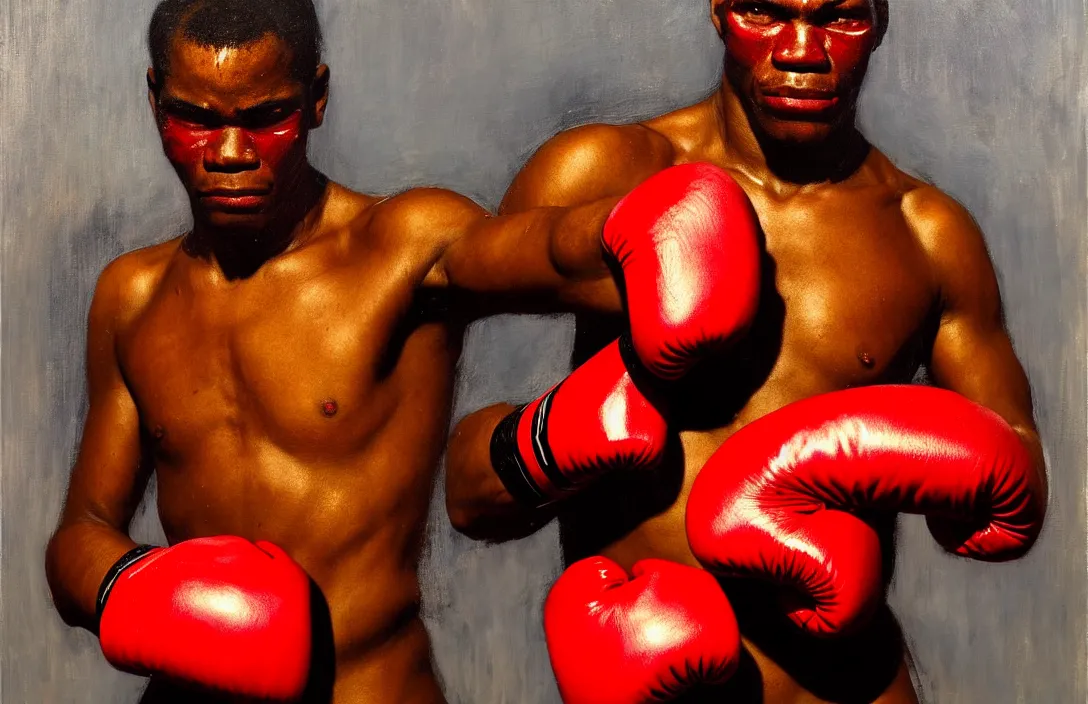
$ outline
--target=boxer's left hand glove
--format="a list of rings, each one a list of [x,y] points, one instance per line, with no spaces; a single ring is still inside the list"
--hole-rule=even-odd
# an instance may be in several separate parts
[[[550,590],[544,609],[545,631],[552,666],[564,704],[642,704],[671,701],[697,686],[725,683],[736,670],[740,653],[739,631],[731,607],[713,576],[704,570],[657,559],[642,560],[634,565],[631,579],[619,565],[601,556],[581,560],[568,568]]]
[[[1043,514],[1038,477],[1028,451],[1015,431],[997,414],[954,393],[924,386],[875,386],[831,393],[796,402],[753,422],[726,440],[701,471],[692,488],[686,510],[686,526],[690,547],[701,564],[717,574],[769,579],[798,590],[802,603],[787,606],[791,619],[813,634],[833,635],[860,626],[881,598],[881,558],[877,533],[852,511],[873,509],[925,514],[931,532],[944,548],[961,556],[990,561],[1013,559],[1025,553],[1039,535]]]
[[[648,471],[657,467],[664,457],[668,438],[667,424],[660,408],[641,392],[631,374],[626,357],[633,358],[633,352],[624,353],[627,341],[619,340],[609,344],[546,394],[506,417],[494,431],[490,446],[492,464],[510,494],[526,505],[537,507],[568,497],[605,474],[614,471]]]
[[[270,543],[229,536],[188,540],[166,548],[152,548],[141,556],[124,557],[107,575],[99,595],[99,638],[105,658],[117,668],[134,674],[156,675],[230,695],[276,701],[293,701],[303,694],[308,676],[311,648],[310,588],[308,575],[282,549]]]
[[[694,364],[725,349],[747,331],[756,316],[760,291],[760,231],[755,212],[744,190],[722,169],[709,163],[692,163],[667,168],[643,182],[617,204],[605,224],[602,235],[604,248],[622,267],[633,346],[644,366],[659,379],[674,380],[684,375]]]

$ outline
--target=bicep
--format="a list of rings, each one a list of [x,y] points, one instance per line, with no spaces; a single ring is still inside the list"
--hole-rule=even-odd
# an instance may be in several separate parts
[[[116,320],[110,302],[97,295],[92,307],[88,328],[87,368],[89,405],[76,461],[71,475],[62,523],[87,519],[101,522],[123,531],[131,519],[140,500],[147,481],[148,468],[142,458],[139,416],[136,404],[123,378],[118,361],[115,342]]]
[[[1015,427],[1034,432],[1032,403],[1029,383],[1006,329],[998,281],[981,232],[969,214],[960,206],[943,196],[943,200],[937,203],[928,219],[930,250],[936,266],[938,283],[941,291],[941,315],[930,356],[929,370],[935,382],[993,410]]]

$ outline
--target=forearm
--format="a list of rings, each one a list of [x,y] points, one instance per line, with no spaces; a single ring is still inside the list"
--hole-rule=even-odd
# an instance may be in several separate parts
[[[606,261],[601,235],[603,227],[617,199],[608,199],[568,208],[546,207],[480,220],[466,234],[451,245],[443,255],[442,270],[455,301],[461,300],[461,306],[475,317],[500,313],[590,312],[619,314],[623,311],[619,288]]]
[[[550,227],[548,237],[551,260],[557,271],[570,280],[604,279],[610,276],[602,234],[606,222],[620,199],[616,198],[607,198],[571,208],[560,208]]]
[[[103,579],[113,564],[136,545],[126,534],[102,522],[87,518],[64,522],[52,537],[47,548],[46,563],[47,578],[55,605],[63,620],[69,625],[96,631],[96,598]]]
[[[609,198],[573,207],[537,209],[509,217],[525,219],[526,237],[516,247],[531,257],[546,260],[549,274],[538,278],[543,284],[541,301],[545,308],[553,307],[557,311],[612,313],[623,312],[619,289],[607,262],[601,233],[619,198]],[[534,263],[526,261],[524,266],[515,266],[507,272],[507,287],[512,291],[533,281]],[[510,261],[517,262],[520,258],[514,257]]]
[[[495,429],[506,416],[516,410],[513,405],[499,404],[485,408],[466,417],[457,425],[452,436],[447,454],[446,473],[446,506],[451,523],[456,530],[476,540],[502,541],[519,538],[531,534],[551,520],[554,514],[546,508],[534,509],[515,499],[506,489],[492,464],[490,446]]]

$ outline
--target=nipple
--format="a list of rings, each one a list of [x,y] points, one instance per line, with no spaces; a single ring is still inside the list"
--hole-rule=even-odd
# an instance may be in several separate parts
[[[336,401],[332,399],[329,399],[322,402],[321,407],[321,411],[324,416],[330,418],[336,415],[338,411],[338,405]]]

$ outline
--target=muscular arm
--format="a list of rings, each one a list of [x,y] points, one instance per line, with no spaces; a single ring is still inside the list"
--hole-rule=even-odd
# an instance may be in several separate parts
[[[929,187],[923,187],[907,195],[904,201],[905,214],[930,254],[941,295],[940,320],[930,355],[929,370],[936,384],[960,394],[994,411],[1013,427],[1031,454],[1037,473],[1040,500],[1046,501],[1046,470],[1040,441],[1034,422],[1030,385],[1005,328],[998,283],[979,228],[964,208],[950,198]]]
[[[621,126],[592,125],[563,133],[550,140],[536,153],[511,184],[495,220],[511,223],[504,246],[513,251],[517,236],[528,223],[548,223],[550,236],[531,238],[538,247],[523,254],[537,265],[529,279],[558,281],[565,276],[572,282],[561,295],[561,301],[579,313],[620,313],[620,296],[601,259],[600,233],[607,216],[617,201],[648,177],[672,164],[668,144],[658,135],[639,125]],[[477,539],[504,540],[525,536],[546,524],[554,516],[555,508],[529,509],[512,498],[496,474],[490,458],[490,440],[498,424],[515,407],[500,403],[470,414],[457,425],[452,436],[446,460],[446,505],[452,523],[457,530]],[[454,271],[450,280],[459,276],[484,276],[499,263],[502,246],[484,259],[470,262],[472,247],[451,248]],[[461,262],[477,268],[456,269]]]
[[[120,281],[125,275],[125,266],[119,262],[106,269],[100,279],[91,308],[88,327],[88,362],[89,406],[78,456],[73,470],[60,523],[47,548],[46,567],[48,581],[56,607],[67,624],[95,630],[95,601],[102,578],[116,560],[136,545],[125,533],[146,486],[148,471],[141,461],[138,413],[135,404],[126,387],[117,362],[115,340],[121,309]]]
[[[606,220],[619,198],[608,197],[587,204],[568,207],[538,207],[521,212],[477,219],[445,251],[441,262],[443,274],[453,301],[464,301],[459,308],[471,317],[503,312],[585,311],[619,313],[621,309],[619,292],[604,258],[600,234]]]
[[[502,312],[559,312],[619,314],[622,309],[620,293],[605,261],[600,233],[615,204],[632,188],[666,164],[659,153],[663,149],[652,133],[640,126],[597,126],[585,127],[558,135],[539,150],[511,185],[497,217],[481,217],[452,208],[458,234],[451,238],[429,279],[430,285],[447,286],[460,311],[472,318]]]
[[[493,468],[490,455],[491,437],[500,421],[516,408],[509,404],[497,404],[474,412],[458,423],[451,438],[447,454],[446,506],[451,523],[456,530],[474,539],[499,542],[524,537],[536,531],[554,517],[554,510],[550,507],[531,509],[519,503],[509,494]]]

